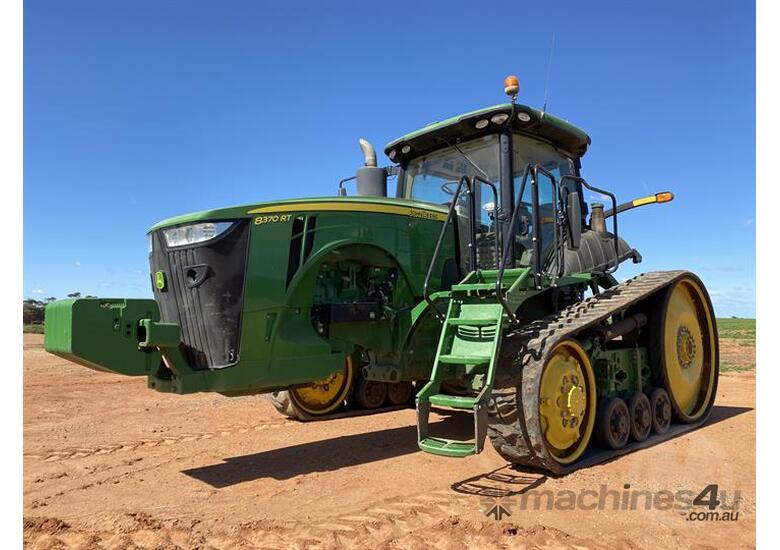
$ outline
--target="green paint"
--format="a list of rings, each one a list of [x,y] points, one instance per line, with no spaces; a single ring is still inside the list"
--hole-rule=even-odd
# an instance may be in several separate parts
[[[362,196],[331,196],[299,199],[289,199],[206,210],[173,217],[159,222],[148,230],[152,232],[162,228],[204,221],[210,221],[231,220],[254,217],[250,212],[261,208],[288,205],[293,208],[301,204],[314,202],[329,203],[337,202],[353,206],[358,210],[361,204],[402,206],[412,209],[419,209],[446,214],[447,208],[440,205],[405,199]]]
[[[650,371],[647,350],[643,347],[604,350],[597,348],[592,351],[591,360],[596,378],[598,397],[619,397],[628,398],[633,392],[644,391],[650,386]]]
[[[47,305],[45,312],[45,327],[44,346],[47,351],[92,369],[134,376],[149,374],[158,367],[160,360],[159,350],[139,350],[139,324],[142,319],[159,321],[159,311],[156,301],[148,299],[97,299],[86,298],[62,300]]]
[[[487,428],[487,410],[504,329],[508,322],[506,313],[496,297],[497,271],[485,270],[470,273],[462,282],[452,287],[450,300],[440,335],[437,351],[429,381],[417,395],[418,444],[421,450],[434,454],[459,457],[478,453],[482,450]],[[429,435],[428,420],[431,406],[472,411],[475,418],[474,443]],[[511,301],[515,301],[521,282],[526,279],[530,269],[507,270],[503,285]],[[466,380],[475,393],[475,397],[450,396],[442,393],[442,383],[449,379]]]

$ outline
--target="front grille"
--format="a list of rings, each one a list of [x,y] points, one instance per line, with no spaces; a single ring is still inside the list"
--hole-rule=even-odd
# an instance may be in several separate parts
[[[166,287],[161,290],[153,285],[155,298],[160,307],[162,321],[176,323],[180,325],[184,354],[192,368],[201,369],[226,367],[238,362],[245,271],[248,247],[249,225],[245,220],[236,223],[218,237],[201,245],[186,247],[168,248],[161,230],[153,233],[153,251],[150,257],[152,275],[161,270],[165,275]]]

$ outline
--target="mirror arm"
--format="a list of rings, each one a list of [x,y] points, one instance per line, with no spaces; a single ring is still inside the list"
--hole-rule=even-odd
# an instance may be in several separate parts
[[[673,193],[667,191],[626,202],[620,205],[615,209],[605,210],[604,215],[605,218],[612,216],[616,213],[621,213],[634,208],[650,204],[671,202],[674,198]]]

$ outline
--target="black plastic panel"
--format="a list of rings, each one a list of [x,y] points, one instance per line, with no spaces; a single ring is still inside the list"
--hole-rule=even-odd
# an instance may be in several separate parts
[[[217,368],[232,365],[238,361],[245,272],[248,248],[249,223],[241,220],[212,241],[189,247],[168,248],[161,230],[153,233],[153,251],[150,258],[153,282],[155,271],[165,272],[166,286],[162,291],[153,285],[154,295],[160,307],[161,319],[168,322],[174,322],[180,324],[185,355],[193,368]]]

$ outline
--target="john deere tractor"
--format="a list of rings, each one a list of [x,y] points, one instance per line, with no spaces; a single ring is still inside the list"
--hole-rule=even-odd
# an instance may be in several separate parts
[[[373,146],[361,139],[365,165],[340,183],[336,196],[278,201],[197,212],[165,220],[148,230],[152,299],[69,299],[50,304],[46,309],[45,346],[48,351],[93,369],[147,378],[149,389],[170,393],[217,392],[229,396],[268,393],[280,413],[302,420],[315,420],[416,403],[419,449],[442,456],[463,457],[481,452],[486,436],[508,462],[561,474],[664,439],[703,424],[713,406],[718,378],[718,343],[712,305],[701,279],[686,270],[645,273],[621,283],[613,275],[623,261],[641,262],[641,255],[618,234],[618,216],[635,207],[672,200],[669,191],[620,204],[612,193],[585,181],[580,162],[591,142],[586,133],[559,118],[516,102],[517,79],[509,76],[504,87],[512,101],[459,115],[407,134],[384,147],[392,166],[379,167]],[[473,435],[458,441],[439,436],[428,420],[432,408],[473,414]],[[396,181],[394,196],[388,195],[388,181]]]

